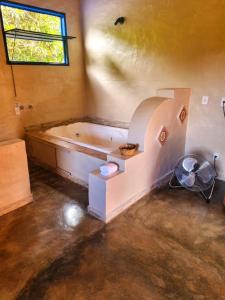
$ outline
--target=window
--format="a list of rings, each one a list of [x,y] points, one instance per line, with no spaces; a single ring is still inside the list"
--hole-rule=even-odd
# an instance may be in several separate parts
[[[69,65],[68,56],[68,50],[65,14],[53,11],[6,1],[0,1],[1,9],[1,19],[5,44],[6,50],[7,63],[12,64],[31,64]]]

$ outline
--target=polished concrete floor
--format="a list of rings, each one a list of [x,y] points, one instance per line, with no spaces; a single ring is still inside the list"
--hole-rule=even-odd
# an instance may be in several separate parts
[[[65,180],[39,168],[33,166],[31,173],[32,189],[34,197],[34,202],[0,218],[0,300],[18,299],[81,300],[146,300],[164,299],[179,300],[183,299],[192,300],[220,300],[225,299],[225,212],[222,201],[225,190],[225,185],[217,182],[217,189],[211,204],[206,204],[198,195],[182,190],[172,190],[164,189],[144,198],[106,226],[99,221],[87,215],[86,210],[88,194],[86,189]]]

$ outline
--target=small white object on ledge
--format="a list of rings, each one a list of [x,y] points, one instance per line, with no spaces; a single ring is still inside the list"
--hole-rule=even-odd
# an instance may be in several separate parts
[[[101,166],[100,167],[100,171],[102,176],[108,176],[112,175],[117,172],[119,168],[117,164],[112,162],[110,162]]]

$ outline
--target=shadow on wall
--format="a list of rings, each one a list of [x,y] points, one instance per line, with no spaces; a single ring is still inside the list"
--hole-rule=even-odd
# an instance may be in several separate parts
[[[94,55],[88,55],[86,52],[86,61],[87,65],[102,65],[100,66],[106,70],[104,71],[108,73],[112,76],[115,77],[119,80],[125,80],[127,79],[125,74],[121,69],[119,66],[119,64],[108,54],[103,55],[101,61],[102,62],[99,62],[96,60]]]

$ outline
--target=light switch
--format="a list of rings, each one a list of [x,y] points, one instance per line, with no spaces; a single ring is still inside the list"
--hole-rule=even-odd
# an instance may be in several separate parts
[[[203,105],[207,105],[208,103],[209,97],[207,96],[203,96],[202,99],[202,103]]]

